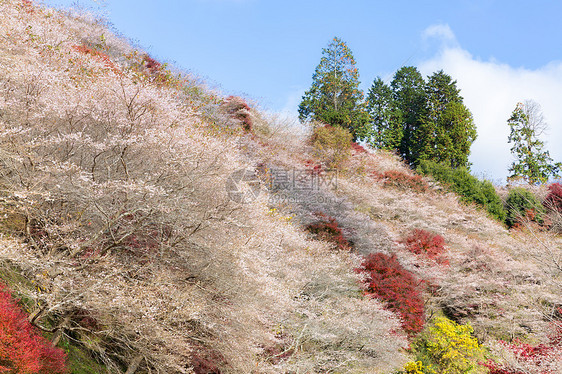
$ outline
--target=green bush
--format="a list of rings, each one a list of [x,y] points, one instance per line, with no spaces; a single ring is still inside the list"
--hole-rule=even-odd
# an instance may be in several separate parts
[[[472,336],[473,330],[469,324],[464,325],[460,325],[442,316],[438,316],[426,328],[412,344],[412,351],[416,357],[416,365],[409,364],[404,368],[406,373],[443,374],[469,374],[486,372],[478,363],[484,360],[484,353],[476,338]]]
[[[314,154],[317,157],[329,167],[334,168],[340,167],[351,155],[351,148],[352,136],[350,132],[342,127],[325,125],[326,126],[318,126],[314,127],[310,140],[310,142],[314,149]]]
[[[485,181],[480,181],[480,185],[482,193],[484,196],[485,207],[489,214],[493,217],[501,221],[504,221],[506,217],[506,212],[503,206],[502,200],[497,193],[493,185],[490,181],[484,180]]]
[[[521,187],[510,189],[505,205],[507,213],[506,223],[510,228],[519,224],[526,219],[542,224],[544,218],[545,210],[541,203],[537,199],[533,193]]]
[[[430,175],[437,181],[441,182],[445,187],[461,196],[461,200],[470,203],[475,203],[485,208],[492,217],[503,222],[506,218],[506,214],[501,199],[490,181],[482,181],[470,174],[468,170],[464,168],[460,168],[454,169],[449,166],[431,161],[425,160],[420,162],[417,171],[425,175]]]

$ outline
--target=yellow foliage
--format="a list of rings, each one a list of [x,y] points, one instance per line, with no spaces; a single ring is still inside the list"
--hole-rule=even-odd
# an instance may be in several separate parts
[[[271,208],[268,210],[268,214],[272,216],[276,216],[278,219],[287,223],[288,223],[292,222],[293,218],[293,216],[289,215],[290,216],[285,216],[279,213],[278,209],[275,208]]]
[[[404,369],[404,374],[425,374],[430,372],[424,371],[424,367],[422,362],[420,361],[412,361],[405,364]]]
[[[445,317],[440,316],[436,318],[432,324],[423,332],[414,344],[414,350],[427,366],[421,373],[462,374],[478,373],[481,368],[478,366],[478,362],[484,359],[483,351],[476,338],[472,336],[473,330],[470,324],[460,325],[452,321]]]

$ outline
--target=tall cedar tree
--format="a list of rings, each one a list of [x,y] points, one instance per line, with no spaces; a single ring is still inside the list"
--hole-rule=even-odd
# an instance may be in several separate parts
[[[314,73],[312,87],[305,93],[299,106],[299,119],[303,122],[313,120],[320,121],[335,126],[339,126],[347,129],[352,133],[354,140],[365,138],[367,134],[367,126],[368,118],[363,101],[363,93],[359,88],[359,74],[351,49],[340,39],[335,37],[328,46],[322,50],[322,58]]]
[[[562,163],[554,163],[547,150],[544,149],[544,142],[539,137],[547,130],[547,125],[545,121],[539,104],[528,99],[525,103],[518,103],[510,118],[508,120],[508,124],[511,130],[508,140],[508,142],[513,144],[511,151],[515,159],[509,169],[510,174],[508,181],[521,178],[531,184],[546,183],[551,176],[558,177],[562,168]]]
[[[377,148],[396,149],[406,161],[413,165],[418,165],[421,160],[432,160],[455,168],[469,166],[468,158],[470,147],[477,135],[470,111],[464,106],[460,91],[450,76],[441,71],[434,73],[426,83],[416,67],[406,66],[397,71],[389,88],[379,77],[375,80],[369,92],[367,105],[371,119],[370,143]]]
[[[475,126],[470,112],[463,102],[460,92],[452,78],[441,70],[430,76],[425,86],[425,109],[422,113],[419,125],[415,132],[412,147],[413,163],[417,164],[422,160],[431,160],[448,165],[453,168],[464,167],[469,167],[468,156],[470,152],[470,147],[477,135]]]
[[[392,89],[378,76],[374,81],[368,93],[367,102],[367,108],[370,118],[370,130],[368,138],[368,143],[375,148],[381,149],[392,150],[399,148],[404,134],[402,126],[402,117],[401,112],[396,106]]]
[[[396,73],[391,83],[396,108],[401,112],[403,135],[398,149],[405,161],[415,164],[415,157],[413,152],[416,145],[416,131],[419,127],[425,108],[425,102],[424,79],[415,66],[410,66],[400,68]]]

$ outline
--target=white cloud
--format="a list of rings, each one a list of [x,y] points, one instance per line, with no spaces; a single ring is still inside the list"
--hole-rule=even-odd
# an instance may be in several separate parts
[[[455,35],[451,29],[448,24],[435,24],[425,29],[422,35],[423,39],[426,41],[429,39],[436,39],[440,41],[444,44],[451,45],[457,45],[457,40]]]
[[[478,131],[478,138],[472,146],[471,162],[473,171],[477,174],[483,174],[497,182],[500,178],[505,182],[508,168],[512,161],[510,146],[507,142],[509,131],[507,120],[518,102],[530,99],[537,101],[542,107],[545,119],[550,128],[546,137],[547,147],[555,161],[562,161],[562,106],[560,102],[562,91],[562,62],[552,62],[535,70],[513,67],[491,59],[487,61],[479,60],[457,45],[443,44],[439,52],[431,58],[422,62],[418,66],[423,75],[428,75],[442,69],[456,80],[467,105],[473,114]],[[427,28],[423,35],[438,36],[448,41],[455,41],[456,38],[448,26],[437,25]]]

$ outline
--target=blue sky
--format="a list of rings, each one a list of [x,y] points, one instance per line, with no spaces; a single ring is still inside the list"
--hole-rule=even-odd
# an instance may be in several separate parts
[[[256,102],[266,110],[296,114],[296,108],[304,91],[310,86],[312,74],[321,57],[321,51],[335,35],[346,41],[354,53],[360,73],[362,87],[366,92],[376,75],[388,80],[401,65],[416,65],[426,75],[441,68],[457,79],[466,103],[473,113],[479,132],[479,138],[473,147],[471,159],[474,172],[496,180],[505,179],[510,158],[506,120],[518,101],[533,99],[541,104],[551,129],[548,147],[555,158],[562,162],[562,105],[557,103],[562,90],[562,26],[559,20],[562,10],[562,1],[495,1],[491,0],[427,1],[382,1],[354,0],[347,1],[185,0],[136,0],[80,1],[46,0],[49,5],[67,6],[76,3],[101,9],[117,31],[136,42],[156,58],[173,63],[202,77],[226,94],[242,95]]]

